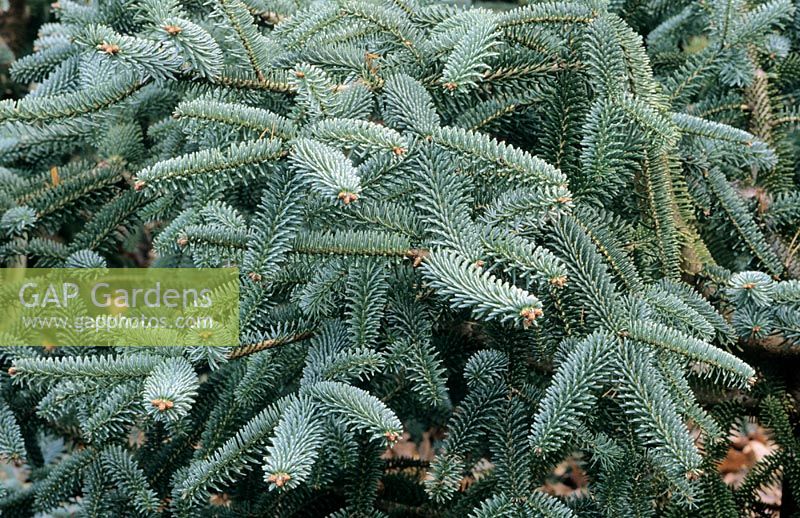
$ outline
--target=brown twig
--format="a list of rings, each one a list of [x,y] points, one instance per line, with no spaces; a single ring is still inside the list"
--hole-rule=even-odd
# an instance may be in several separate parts
[[[236,359],[265,350],[311,338],[314,334],[311,330],[288,336],[265,340],[258,342],[237,347],[232,350],[228,355],[228,359]]]

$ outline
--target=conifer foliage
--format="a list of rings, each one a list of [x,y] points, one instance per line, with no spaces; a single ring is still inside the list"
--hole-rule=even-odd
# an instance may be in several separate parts
[[[797,99],[800,94],[800,17],[791,1],[543,1],[507,10],[456,7],[422,0],[159,0],[59,1],[30,54],[10,68],[15,81],[32,84],[28,96],[0,103],[0,257],[6,266],[51,267],[240,267],[240,345],[233,347],[84,348],[78,336],[64,335],[55,348],[0,348],[0,458],[23,467],[26,483],[6,485],[0,494],[0,513],[16,517],[69,510],[83,516],[720,516],[774,512],[758,498],[764,484],[782,483],[786,513],[800,500],[797,360],[800,356],[800,181]],[[754,418],[770,429],[777,447],[737,488],[725,486],[715,468],[727,451],[729,431]],[[542,486],[566,458],[573,458],[589,478],[587,488],[566,499],[549,493]],[[405,437],[416,442],[430,428],[443,431],[432,460],[387,461],[385,453]]]

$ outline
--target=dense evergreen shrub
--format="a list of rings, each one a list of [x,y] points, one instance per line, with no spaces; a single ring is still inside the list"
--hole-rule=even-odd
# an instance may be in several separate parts
[[[241,335],[238,347],[206,348],[198,336],[176,336],[176,347],[87,349],[71,334],[44,348],[4,348],[0,414],[0,456],[24,466],[25,484],[6,484],[0,503],[4,516],[70,511],[85,516],[733,516],[774,511],[757,497],[764,484],[782,483],[785,516],[800,496],[800,448],[797,425],[800,289],[797,258],[800,209],[797,124],[800,89],[800,25],[791,0],[544,2],[504,11],[403,0],[210,0],[109,0],[88,3],[59,0],[55,22],[41,27],[35,53],[14,62],[13,79],[34,85],[25,99],[0,102],[0,255],[10,267],[240,267]],[[767,427],[778,446],[736,489],[725,485],[715,467],[728,450],[729,431],[751,418]],[[573,456],[589,478],[588,489],[563,499],[541,489],[555,465]],[[445,431],[432,462],[381,457],[406,434],[415,442],[431,427]]]

